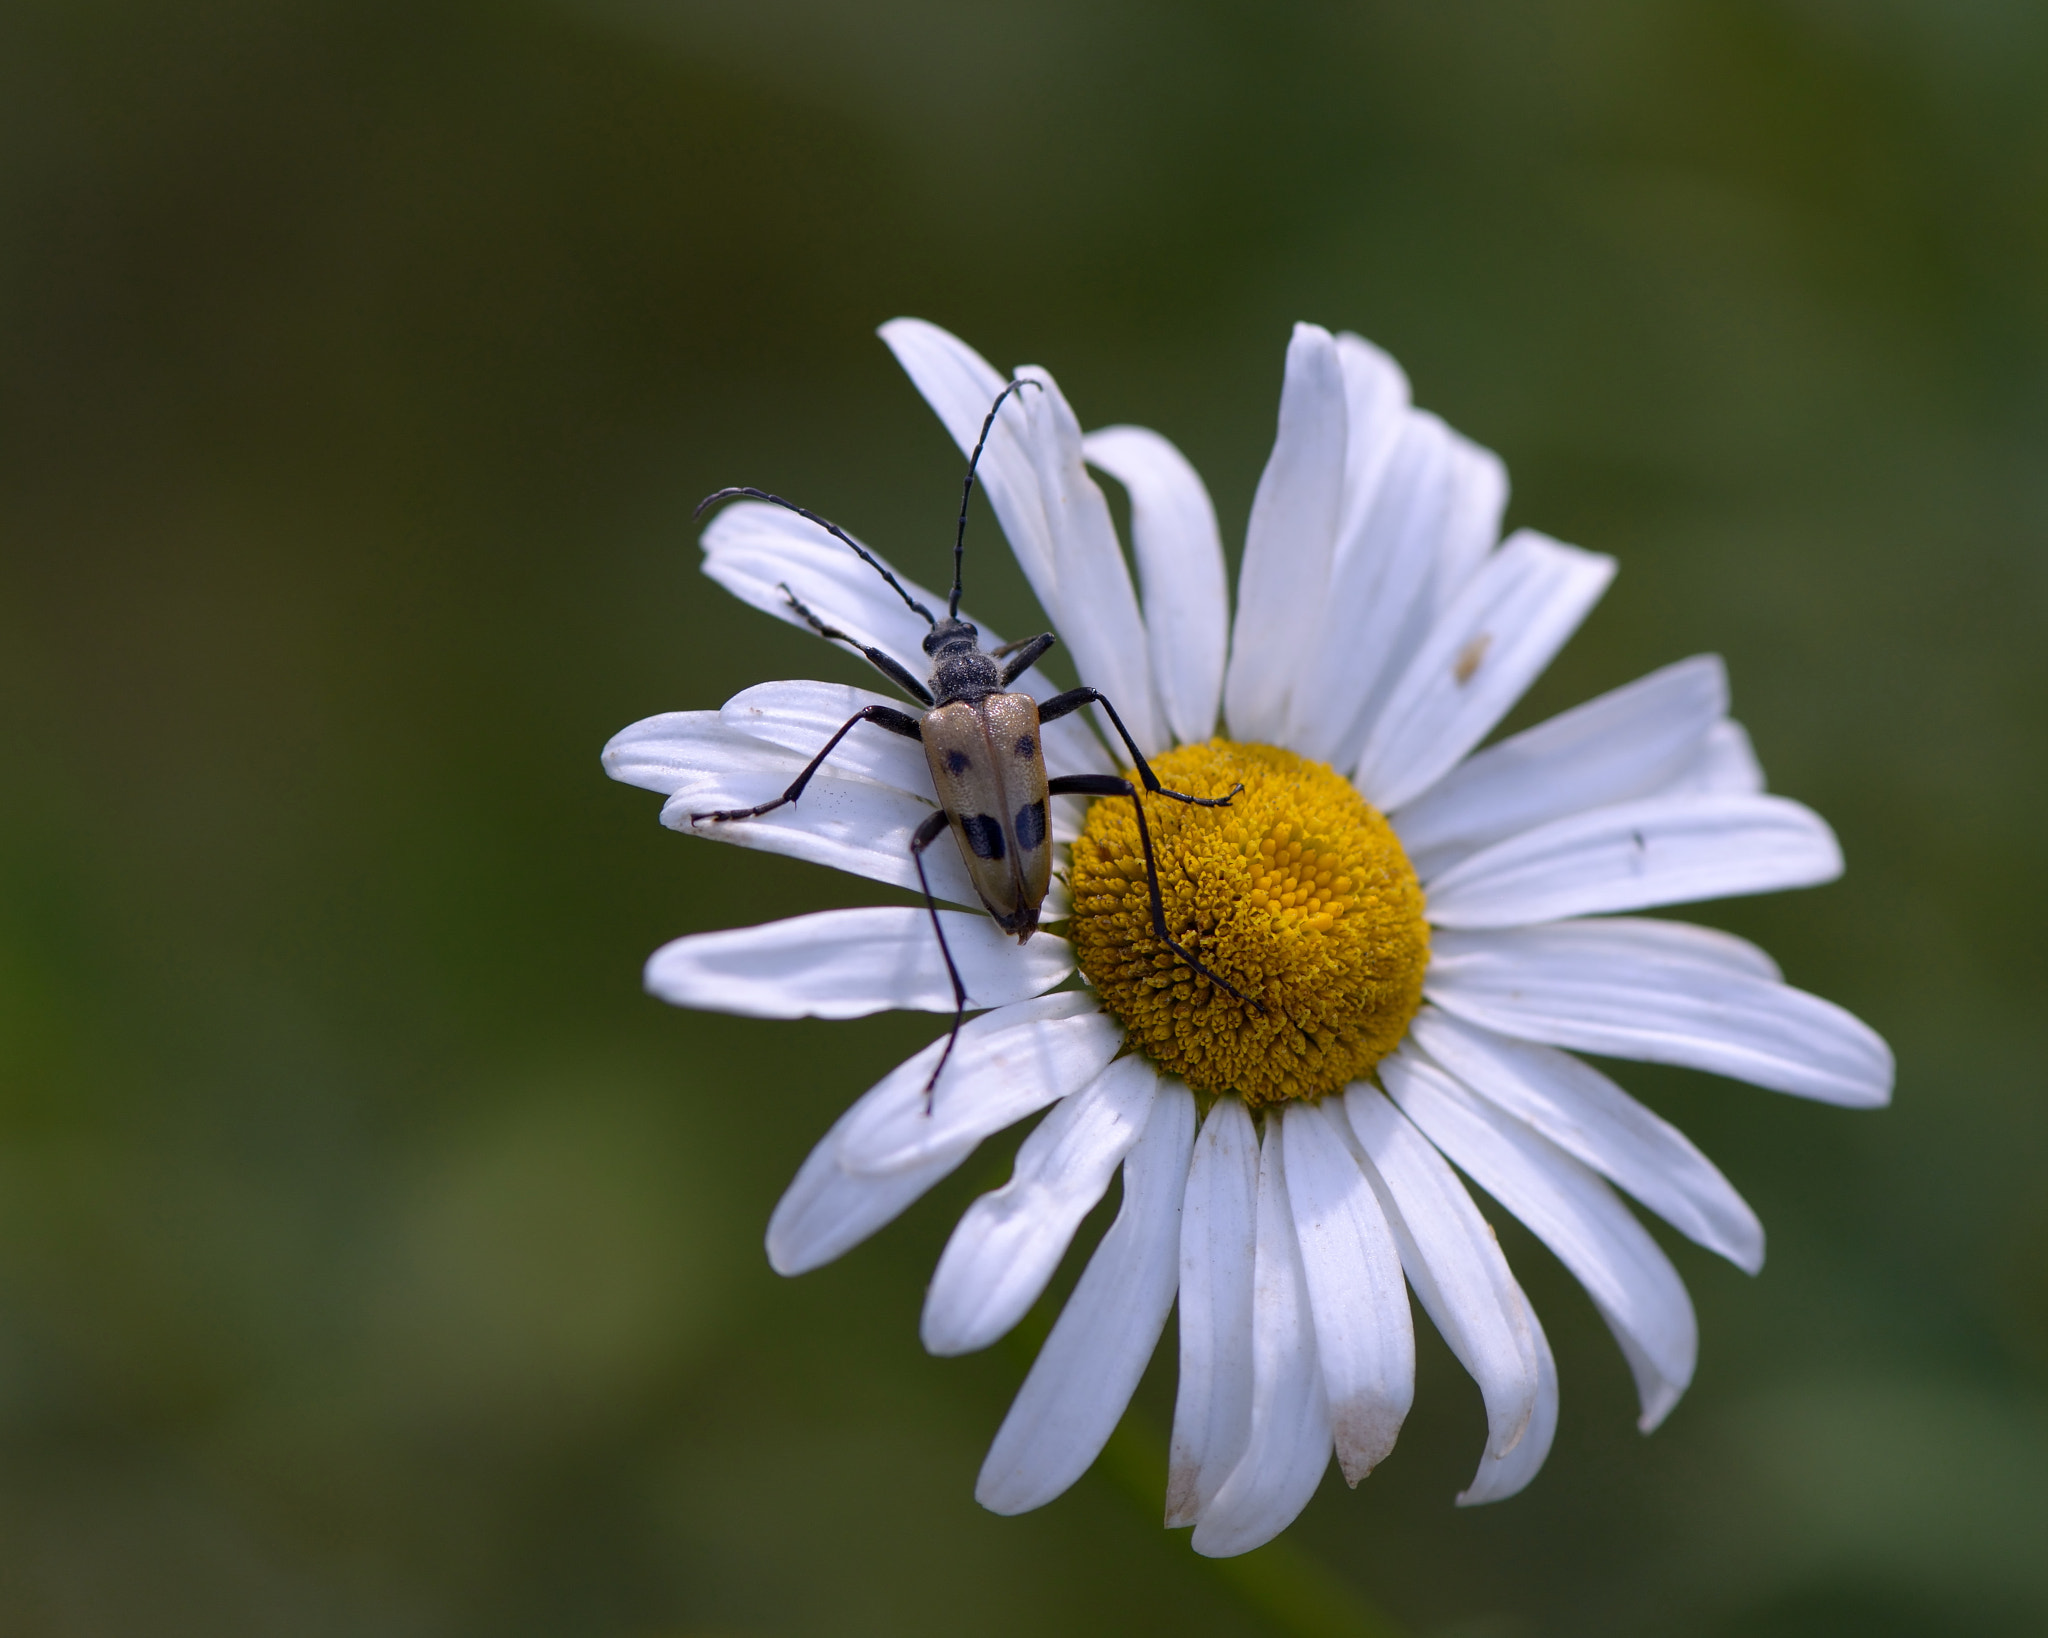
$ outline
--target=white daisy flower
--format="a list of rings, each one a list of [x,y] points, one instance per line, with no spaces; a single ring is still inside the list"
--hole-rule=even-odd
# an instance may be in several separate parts
[[[1507,483],[1500,461],[1412,404],[1399,366],[1364,340],[1300,324],[1288,348],[1276,443],[1252,504],[1233,620],[1215,513],[1199,476],[1165,437],[1135,426],[1084,433],[1050,374],[1036,367],[993,425],[979,478],[1078,675],[1109,698],[1168,787],[1236,800],[1221,809],[1147,800],[1169,924],[1252,1007],[1181,965],[1154,938],[1130,801],[1055,800],[1060,868],[1038,936],[1014,944],[978,909],[939,912],[975,1009],[927,1106],[939,1039],[860,1096],[818,1144],[771,1218],[768,1258],[785,1275],[820,1267],[889,1222],[998,1130],[1040,1112],[1008,1182],[967,1209],[937,1265],[921,1326],[931,1352],[963,1354],[1001,1338],[1041,1295],[1081,1221],[1122,1168],[1122,1199],[987,1454],[975,1494],[1001,1514],[1042,1506],[1087,1470],[1121,1415],[1178,1298],[1180,1366],[1166,1513],[1206,1555],[1240,1554],[1281,1532],[1314,1494],[1332,1453],[1353,1485],[1392,1449],[1413,1394],[1410,1288],[1482,1391],[1489,1437],[1464,1504],[1500,1499],[1527,1485],[1551,1446],[1559,1389],[1545,1334],[1458,1173],[1464,1172],[1551,1248],[1591,1294],[1633,1369],[1646,1432],[1666,1416],[1694,1373],[1696,1321],[1683,1281],[1616,1189],[1749,1272],[1762,1265],[1762,1227],[1724,1176],[1684,1136],[1570,1051],[1690,1066],[1847,1107],[1886,1103],[1894,1069],[1884,1041],[1844,1010],[1786,984],[1764,951],[1725,932],[1632,914],[1659,906],[1822,883],[1842,868],[1830,829],[1803,805],[1767,794],[1716,657],[1686,660],[1479,750],[1604,591],[1614,562],[1526,530],[1498,539]],[[843,684],[787,680],[747,689],[719,709],[648,718],[606,747],[611,776],[661,793],[670,827],[819,862],[914,891],[910,838],[936,805],[921,747],[869,728],[849,733],[796,803],[742,823],[692,825],[690,815],[770,801],[854,712],[893,700]],[[886,906],[677,939],[649,960],[648,988],[673,1003],[756,1016],[850,1018],[893,1008],[952,1013],[954,994],[925,910]],[[922,676],[925,623],[849,548],[790,511],[748,502],[719,514],[703,536],[706,572],[748,604],[795,623],[792,593],[823,622]],[[881,334],[965,453],[1005,380],[963,342],[928,323],[900,318]],[[1049,772],[1111,774],[1122,761],[1078,714],[1044,727]],[[1126,487],[1142,596],[1133,584],[1092,465]],[[963,861],[943,843],[923,855],[938,898],[977,904]],[[1014,685],[1044,700],[1056,689],[1034,670]]]

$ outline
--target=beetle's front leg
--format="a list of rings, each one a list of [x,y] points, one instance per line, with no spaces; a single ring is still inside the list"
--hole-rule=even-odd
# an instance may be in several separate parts
[[[891,707],[877,705],[864,708],[840,727],[779,797],[747,809],[691,813],[690,820],[693,825],[699,822],[730,822],[761,816],[782,806],[796,802],[825,760],[852,728],[865,720],[907,738],[922,741],[918,719]]]
[[[1152,770],[1110,701],[1097,690],[1085,685],[1068,691],[1040,704],[1037,709],[1041,722],[1055,720],[1091,703],[1100,705],[1104,709],[1130,754],[1141,781],[1148,792],[1187,804],[1212,807],[1228,806],[1232,798],[1244,788],[1241,782],[1223,798],[1201,798],[1165,788]]]

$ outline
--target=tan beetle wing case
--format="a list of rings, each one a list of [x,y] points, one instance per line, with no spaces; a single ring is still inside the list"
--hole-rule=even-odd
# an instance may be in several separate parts
[[[934,709],[921,718],[922,737],[935,792],[948,815],[964,863],[983,904],[998,924],[1021,940],[1033,933],[1050,880],[1051,858],[1047,789],[1036,704],[1027,694],[995,694],[974,705],[961,702]]]

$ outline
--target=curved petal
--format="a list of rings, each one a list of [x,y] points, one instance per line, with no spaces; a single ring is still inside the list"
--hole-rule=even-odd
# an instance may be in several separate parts
[[[1362,1082],[1346,1090],[1344,1112],[1385,1193],[1389,1221],[1411,1284],[1443,1337],[1480,1388],[1488,1419],[1488,1440],[1474,1484],[1476,1490],[1525,1437],[1536,1406],[1540,1378],[1530,1310],[1491,1229],[1448,1164],[1381,1092]]]
[[[1334,339],[1317,325],[1296,324],[1288,349],[1275,446],[1256,490],[1248,525],[1224,696],[1230,734],[1240,740],[1283,742],[1289,697],[1300,665],[1303,626],[1327,592],[1343,498],[1348,432],[1343,371]]]
[[[1736,795],[1759,795],[1765,790],[1765,778],[1745,728],[1733,720],[1723,720],[1715,724],[1692,762],[1661,790],[1660,794],[1706,793]]]
[[[879,574],[827,531],[788,510],[765,502],[745,500],[728,504],[714,516],[701,537],[704,573],[746,603],[804,631],[811,629],[789,602],[792,593],[822,620],[887,653],[914,676],[924,679],[931,665],[921,646],[929,624],[890,589]],[[936,613],[944,613],[945,598],[891,568],[909,596]]]
[[[1686,1288],[1664,1253],[1603,1180],[1542,1137],[1476,1096],[1410,1043],[1381,1064],[1382,1079],[1401,1111],[1443,1152],[1546,1243],[1584,1287],[1614,1333],[1635,1375],[1642,1409],[1639,1425],[1646,1433],[1660,1423],[1690,1383],[1696,1361],[1698,1328]]]
[[[1197,1523],[1190,1545],[1205,1556],[1226,1557],[1249,1551],[1278,1535],[1310,1501],[1330,1460],[1332,1439],[1304,1268],[1289,1201],[1279,1122],[1271,1122],[1261,1147],[1253,1301],[1253,1378],[1248,1436],[1243,1453]]]
[[[1680,1131],[1629,1096],[1598,1070],[1559,1050],[1498,1035],[1426,1006],[1410,1028],[1417,1044],[1464,1085],[1511,1114],[1617,1185],[1688,1237],[1753,1274],[1763,1266],[1764,1236],[1760,1221],[1726,1178]]]
[[[1060,1102],[1020,1145],[1009,1183],[978,1198],[960,1220],[946,1246],[929,1287],[921,1321],[921,1336],[927,1351],[944,1357],[986,1348],[1010,1330],[1043,1292],[1082,1219],[1103,1195],[1115,1171],[1143,1131],[1161,1080],[1142,1057],[1114,1061],[1091,1084]]]
[[[1525,1300],[1525,1310],[1536,1361],[1537,1383],[1529,1425],[1518,1444],[1497,1460],[1482,1460],[1480,1471],[1471,1486],[1456,1497],[1456,1506],[1475,1506],[1505,1499],[1519,1493],[1534,1477],[1550,1453],[1556,1430],[1559,1410],[1559,1385],[1554,1357],[1536,1312]]]
[[[928,321],[905,317],[885,322],[877,331],[922,396],[940,418],[964,458],[970,454],[1005,378],[968,344]],[[1043,608],[1057,621],[1059,614],[1053,549],[1023,415],[1012,400],[994,422],[977,471],[977,479]]]
[[[749,687],[729,699],[717,714],[728,729],[786,748],[806,759],[814,755],[858,712],[878,705],[916,716],[919,708],[902,700],[851,685],[805,680],[776,680]],[[919,795],[929,795],[932,785],[922,743],[868,723],[860,723],[837,744],[824,767],[841,776],[857,775]]]
[[[1343,380],[1346,415],[1346,448],[1334,561],[1339,564],[1358,547],[1410,414],[1411,390],[1405,373],[1391,355],[1354,332],[1339,332],[1333,339]]]
[[[893,1009],[952,1013],[955,998],[929,914],[919,907],[874,907],[821,912],[754,926],[683,936],[657,949],[645,967],[647,991],[672,1004],[766,1018],[853,1018]],[[941,911],[946,938],[972,1007],[991,1008],[1029,999],[1061,983],[1073,970],[1072,948],[1063,940],[1042,932],[1021,947],[984,914]]]
[[[1045,515],[1051,532],[1059,602],[1051,611],[1081,679],[1110,697],[1141,750],[1150,755],[1165,750],[1171,741],[1154,699],[1148,634],[1105,497],[1085,468],[1080,424],[1051,375],[1039,366],[1020,366],[1018,377],[1038,382],[1042,391],[1022,393]]]
[[[1473,754],[1421,797],[1390,817],[1419,876],[1427,883],[1448,866],[1489,845],[1584,810],[1658,794],[1691,769],[1728,705],[1725,667],[1718,656],[1702,655],[1665,667]]]
[[[1086,460],[1121,483],[1129,495],[1133,549],[1141,580],[1153,678],[1170,729],[1179,742],[1196,743],[1213,736],[1220,705],[1229,623],[1227,574],[1216,514],[1199,474],[1170,440],[1147,428],[1114,425],[1087,434],[1082,444]]]
[[[1685,796],[1648,798],[1572,815],[1493,845],[1453,866],[1429,885],[1428,919],[1442,927],[1495,928],[1816,885],[1840,876],[1843,861],[1832,831],[1812,810],[1780,796]]]
[[[1448,1012],[1503,1034],[1608,1056],[1691,1066],[1777,1090],[1853,1107],[1879,1106],[1889,1100],[1894,1071],[1891,1053],[1877,1033],[1836,1005],[1731,963],[1704,940],[1656,936],[1671,925],[1639,921],[1593,921],[1489,932],[1437,932],[1424,993]]]
[[[1011,1515],[1046,1503],[1067,1489],[1090,1466],[1114,1430],[1158,1342],[1174,1300],[1181,1201],[1195,1125],[1193,1097],[1181,1086],[1161,1086],[1142,1135],[1125,1160],[1123,1205],[1078,1282],[996,1436],[977,1480],[976,1499],[992,1511]]]
[[[948,1150],[935,1153],[919,1166],[883,1176],[853,1175],[839,1164],[840,1143],[861,1106],[858,1102],[842,1114],[809,1155],[773,1211],[766,1235],[766,1250],[771,1267],[784,1277],[802,1274],[834,1260],[890,1222],[955,1169],[974,1151],[975,1139],[965,1139]]]
[[[700,720],[667,740],[664,753],[691,765],[685,781],[663,805],[661,823],[685,834],[791,856],[919,892],[917,868],[909,850],[912,835],[937,806],[933,799],[860,778],[843,778],[827,770],[814,777],[799,801],[757,818],[723,822],[693,819],[693,814],[742,809],[771,800],[787,788],[809,758],[722,728],[714,713],[676,713]],[[938,844],[923,855],[932,891],[941,899],[968,906],[979,904],[956,848]]]
[[[1527,529],[1516,534],[1480,568],[1442,615],[1394,687],[1361,754],[1356,781],[1369,800],[1386,812],[1414,801],[1452,769],[1504,716],[1572,634],[1613,577],[1614,559],[1569,547]]]
[[[1253,1306],[1259,1139],[1241,1099],[1217,1098],[1196,1142],[1185,1192],[1180,1232],[1179,1368],[1165,1513],[1168,1528],[1195,1524],[1239,1459],[1249,1434],[1253,1372]]]
[[[976,1141],[1076,1091],[1096,1077],[1122,1044],[1122,1028],[1101,1010],[1092,991],[1060,992],[985,1014],[965,1024],[928,1102],[925,1086],[946,1045],[943,1036],[905,1062],[865,1095],[841,1142],[840,1159],[845,1170],[863,1173],[889,1173],[915,1167],[964,1140]]]
[[[1318,1106],[1298,1102],[1287,1107],[1280,1121],[1286,1153],[1287,1193],[1301,1255],[1335,1451],[1347,1482],[1354,1486],[1391,1452],[1413,1399],[1415,1358],[1412,1322],[1399,1254],[1378,1197],[1351,1148]]]

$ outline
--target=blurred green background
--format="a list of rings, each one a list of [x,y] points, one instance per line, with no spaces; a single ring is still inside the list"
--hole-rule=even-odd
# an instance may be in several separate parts
[[[1483,1435],[1477,1395],[1431,1332],[1399,1451],[1355,1494],[1332,1479],[1267,1567],[1281,1583],[1324,1574],[1415,1636],[2000,1634],[2048,1631],[2048,1163],[2041,817],[2048,781],[2048,9],[1997,0],[1446,0],[1429,5],[573,0],[549,3],[6,0],[0,33],[0,1633],[34,1635],[1248,1634],[1346,1631],[1343,1612],[1291,1620],[1157,1527],[1158,1480],[1099,1471],[1040,1514],[1001,1521],[972,1503],[973,1475],[1029,1354],[930,1361],[915,1340],[924,1279],[960,1206],[1006,1172],[1000,1143],[873,1243],[798,1282],[772,1276],[758,1241],[780,1187],[839,1107],[933,1030],[928,1019],[782,1026],[680,1014],[640,995],[640,961],[674,934],[876,897],[863,883],[659,831],[652,796],[606,782],[596,752],[617,727],[771,677],[863,674],[701,578],[689,505],[717,484],[769,483],[848,523],[928,580],[939,575],[958,457],[871,332],[899,312],[949,325],[999,362],[1049,365],[1089,425],[1132,419],[1167,431],[1204,472],[1234,544],[1270,441],[1288,323],[1359,329],[1406,364],[1420,402],[1505,456],[1519,522],[1621,557],[1621,579],[1518,722],[1697,650],[1721,650],[1773,785],[1832,818],[1851,870],[1828,889],[1710,910],[1885,1032],[1902,1061],[1896,1109],[1855,1115],[1675,1071],[1620,1072],[1724,1165],[1772,1235],[1759,1280],[1675,1244],[1703,1320],[1698,1383],[1661,1433],[1639,1437],[1624,1367],[1587,1301],[1526,1234],[1502,1229],[1561,1359],[1564,1422],[1548,1469],[1518,1500],[1456,1512]],[[970,601],[1005,632],[1031,626],[1029,595],[984,522]],[[1160,1437],[1172,1402],[1170,1357],[1145,1382],[1130,1448]]]

